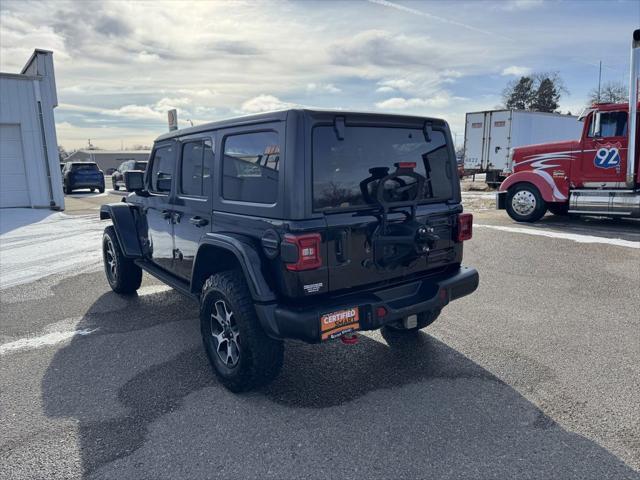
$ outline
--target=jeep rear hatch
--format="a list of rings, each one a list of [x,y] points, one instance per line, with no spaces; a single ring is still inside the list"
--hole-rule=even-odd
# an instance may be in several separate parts
[[[329,268],[329,291],[335,291],[383,282],[396,282],[431,271],[439,271],[446,266],[460,261],[461,248],[453,236],[460,210],[455,161],[445,123],[434,121],[411,127],[357,125],[339,120],[333,125],[317,125],[312,129],[313,210],[324,214],[327,226],[325,241],[326,261]]]

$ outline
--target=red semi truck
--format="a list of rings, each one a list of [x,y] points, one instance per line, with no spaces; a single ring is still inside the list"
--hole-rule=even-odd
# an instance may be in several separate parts
[[[584,123],[581,139],[577,140],[549,143],[515,148],[511,150],[513,171],[502,183],[497,194],[497,209],[506,209],[510,217],[519,222],[534,222],[543,217],[547,210],[554,214],[582,214],[640,218],[640,176],[638,139],[640,135],[638,116],[640,105],[638,98],[640,55],[640,30],[635,30],[633,36],[631,60],[630,102],[626,104],[597,104],[585,110],[580,118]]]

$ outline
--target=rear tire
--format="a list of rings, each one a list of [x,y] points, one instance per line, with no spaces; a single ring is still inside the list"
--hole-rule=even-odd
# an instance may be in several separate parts
[[[120,189],[119,184],[118,186],[114,177],[112,177],[112,185],[114,190],[117,191]]]
[[[64,194],[68,194],[72,193],[73,190],[66,184],[63,184],[63,192]]]
[[[518,222],[535,222],[542,218],[546,212],[547,206],[538,189],[533,185],[529,183],[520,183],[509,189],[507,196],[506,209],[509,216],[514,220]]]
[[[103,260],[107,279],[110,286],[114,292],[122,294],[132,294],[140,287],[142,279],[142,269],[131,260],[125,257],[118,242],[114,226],[110,226],[105,229],[103,237]]]
[[[279,374],[283,364],[284,348],[283,342],[268,337],[260,325],[244,276],[238,269],[213,275],[207,279],[202,289],[200,316],[201,320],[201,331],[204,347],[215,374],[221,383],[231,391],[237,393],[256,389],[269,383]]]

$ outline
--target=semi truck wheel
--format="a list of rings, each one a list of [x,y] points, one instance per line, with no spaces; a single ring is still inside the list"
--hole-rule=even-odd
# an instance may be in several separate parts
[[[535,222],[542,218],[546,212],[547,206],[538,189],[534,185],[527,183],[520,183],[509,189],[507,196],[506,209],[509,216],[514,220],[520,222]]]
[[[215,373],[221,383],[228,389],[236,393],[256,389],[269,383],[277,376],[282,367],[284,352],[283,342],[268,337],[259,323],[245,279],[240,271],[234,270],[212,275],[204,284],[201,299],[200,317],[201,321],[201,332],[205,350]]]
[[[114,227],[110,226],[105,229],[103,237],[103,257],[105,273],[110,286],[114,292],[122,294],[132,294],[140,287],[142,279],[142,269],[131,260],[125,257],[119,244]]]

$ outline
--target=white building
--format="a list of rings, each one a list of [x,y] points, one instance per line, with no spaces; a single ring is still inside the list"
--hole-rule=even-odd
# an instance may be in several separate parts
[[[15,207],[26,207],[64,209],[64,202],[53,109],[58,105],[53,64],[52,52],[36,49],[20,74],[0,73],[0,208]]]

